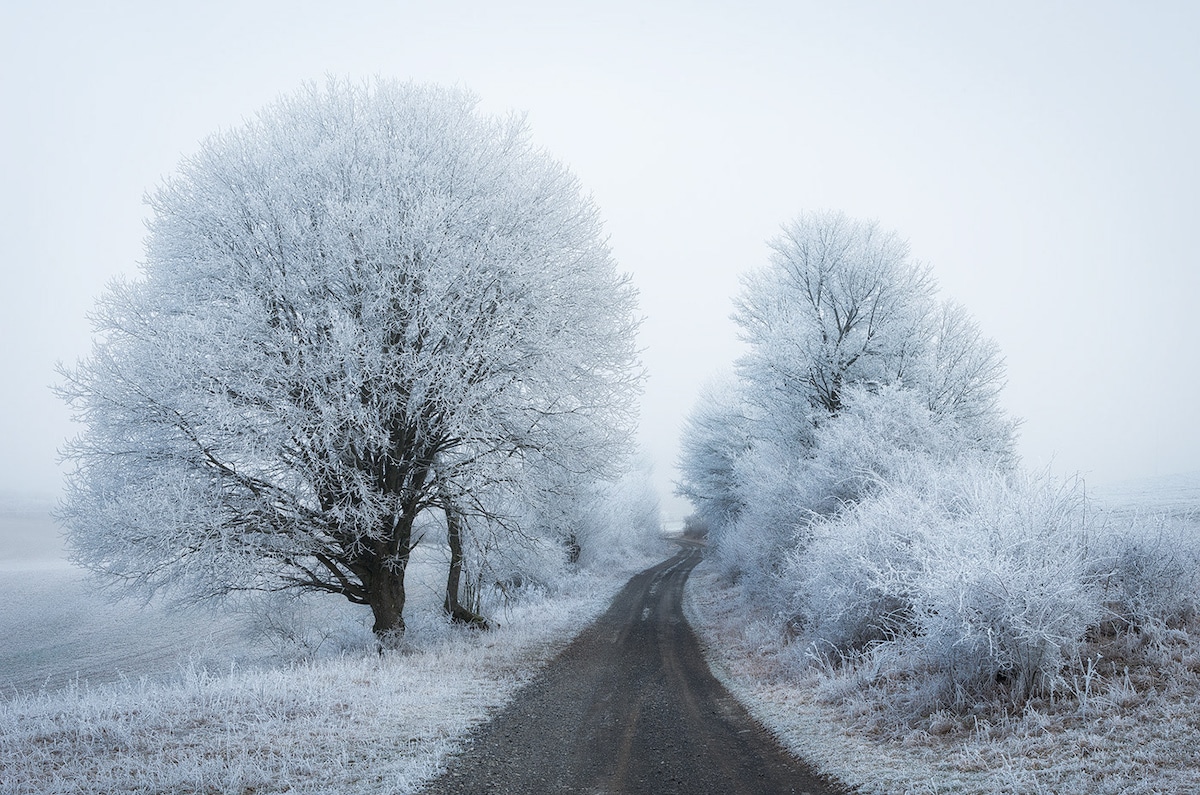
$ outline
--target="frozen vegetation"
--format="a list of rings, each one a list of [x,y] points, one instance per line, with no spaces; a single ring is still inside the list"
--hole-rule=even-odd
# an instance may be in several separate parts
[[[596,208],[567,169],[531,144],[523,119],[487,117],[468,92],[378,80],[360,85],[333,80],[282,98],[236,129],[212,137],[153,193],[145,263],[138,279],[113,283],[97,304],[93,355],[61,371],[59,391],[84,429],[63,451],[71,468],[58,514],[73,560],[146,602],[141,636],[155,636],[144,655],[118,615],[95,606],[75,572],[21,551],[22,518],[12,518],[6,588],[51,608],[0,613],[11,635],[0,721],[0,785],[4,792],[408,792],[435,773],[447,753],[590,620],[652,547],[660,528],[657,501],[631,451],[641,370],[636,292],[610,256]],[[895,232],[836,213],[808,213],[782,228],[767,267],[746,277],[734,316],[747,349],[733,375],[701,396],[683,435],[680,492],[692,501],[711,550],[690,607],[719,673],[802,755],[865,791],[1160,792],[1200,789],[1191,759],[1200,731],[1190,708],[1200,694],[1200,558],[1194,485],[1176,482],[1168,505],[1151,489],[1092,501],[1080,482],[1023,472],[1014,451],[1017,426],[1000,408],[1004,359],[963,307],[940,299],[932,275]],[[212,605],[224,615],[168,612],[167,599]]]
[[[822,563],[831,567],[822,579],[840,581],[825,599],[858,582],[857,621],[846,621],[847,609],[830,610],[839,633],[826,626],[827,639],[798,633],[709,562],[695,572],[686,607],[716,674],[795,752],[865,793],[1176,793],[1200,791],[1195,749],[1200,746],[1200,622],[1200,501],[1181,503],[1173,483],[1200,490],[1200,475],[1164,481],[1163,500],[1155,501],[1153,484],[1141,482],[1137,504],[1085,500],[1076,487],[1041,478],[1005,492],[1009,510],[994,525],[931,523],[927,506],[902,505],[892,500],[822,529],[849,533],[840,554],[823,542]],[[844,628],[892,623],[904,605],[929,637],[910,630],[853,645]],[[888,527],[945,534],[902,557],[885,551],[901,533]],[[910,596],[880,611],[882,593],[895,597],[902,582]],[[940,606],[947,618],[929,615]]]
[[[381,655],[370,648],[253,670],[216,672],[184,665],[172,677],[95,686],[73,685],[61,690],[20,695],[0,702],[0,793],[312,792],[365,793],[410,793],[439,771],[447,755],[461,746],[465,733],[499,707],[596,614],[602,611],[624,579],[612,576],[583,575],[572,579],[568,593],[530,595],[505,605],[502,626],[483,635],[432,616],[411,621],[404,647]],[[358,634],[370,635],[360,622]]]
[[[627,477],[589,507],[597,511],[586,531],[598,545],[585,544],[586,564],[571,565],[560,555],[547,567],[544,553],[493,559],[509,580],[482,588],[477,607],[498,625],[487,633],[450,623],[443,604],[447,550],[444,532],[431,522],[410,564],[409,622],[401,647],[379,654],[371,630],[370,610],[326,597],[273,596],[271,604],[241,603],[238,612],[173,611],[161,602],[113,601],[95,590],[95,583],[62,559],[46,512],[0,516],[0,593],[7,608],[0,613],[0,634],[10,640],[0,655],[4,692],[0,704],[0,793],[314,792],[411,793],[441,770],[447,755],[460,748],[467,732],[499,708],[608,603],[631,572],[660,557],[657,508],[643,478]]]
[[[681,492],[697,506],[693,522],[707,529],[711,550],[692,591],[691,618],[703,631],[714,666],[785,740],[832,775],[869,792],[1180,792],[1200,789],[1193,750],[1200,739],[1200,724],[1190,708],[1200,694],[1200,511],[1195,482],[1119,491],[1102,501],[1088,497],[1082,481],[1025,472],[1012,452],[1015,426],[997,407],[1004,370],[998,352],[960,308],[937,303],[928,269],[912,263],[895,235],[834,213],[803,216],[774,241],[771,265],[747,279],[735,316],[749,345],[733,380],[714,387],[699,402],[685,434]]]

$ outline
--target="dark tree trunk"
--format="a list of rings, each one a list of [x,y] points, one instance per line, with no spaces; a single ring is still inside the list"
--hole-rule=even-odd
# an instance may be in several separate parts
[[[367,599],[374,616],[373,633],[385,644],[403,634],[405,627],[403,612],[405,601],[405,575],[410,552],[413,517],[405,515],[387,519],[389,532],[383,534],[383,539],[376,543],[370,564],[370,576],[367,585]]]
[[[368,600],[374,616],[373,632],[380,639],[397,636],[403,633],[405,628],[403,610],[405,601],[404,578],[406,559],[398,566],[380,565],[373,574],[368,592]]]
[[[462,548],[462,530],[460,517],[454,509],[449,499],[444,499],[443,506],[447,523],[447,534],[451,554],[444,608],[454,622],[486,629],[491,627],[485,618],[461,605],[459,598],[463,557]]]

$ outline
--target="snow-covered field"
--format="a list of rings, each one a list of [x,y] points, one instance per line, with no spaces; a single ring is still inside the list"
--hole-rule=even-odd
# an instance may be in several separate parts
[[[868,793],[1200,793],[1200,712],[1200,626],[1156,632],[1117,632],[1093,638],[1080,658],[1070,662],[1063,674],[1067,685],[1058,692],[1032,699],[1015,713],[992,704],[898,720],[895,703],[912,685],[854,666],[796,665],[796,654],[773,617],[754,615],[738,586],[723,580],[708,563],[697,568],[684,603],[690,622],[698,629],[714,672],[785,743],[824,772]],[[1167,516],[1174,528],[1187,521],[1200,533],[1200,473],[1122,485],[1093,494],[1102,510],[1097,523],[1125,523],[1138,516],[1147,528],[1157,526],[1145,516]]]
[[[5,697],[42,689],[55,690],[71,682],[96,684],[146,676],[170,675],[183,663],[222,669],[268,656],[273,651],[268,643],[252,641],[243,618],[200,611],[176,612],[157,601],[147,604],[101,592],[85,572],[69,564],[47,506],[36,502],[22,504],[10,498],[0,505],[0,635],[6,639],[0,647],[0,694]]]
[[[1172,514],[1200,512],[1200,471],[1131,480],[1100,487],[1093,489],[1091,496],[1100,504],[1110,510],[1124,514],[1135,512]]]
[[[553,599],[533,594],[511,604],[493,606],[503,626],[485,635],[445,625],[436,609],[442,571],[436,548],[411,564],[410,627],[404,650],[378,655],[370,647],[364,619],[332,600],[283,603],[269,627],[238,616],[174,612],[160,603],[111,602],[63,558],[47,514],[9,512],[0,517],[0,653],[0,793],[231,792],[411,793],[438,771],[469,730],[501,706],[605,606],[639,561],[603,576],[579,575]]]

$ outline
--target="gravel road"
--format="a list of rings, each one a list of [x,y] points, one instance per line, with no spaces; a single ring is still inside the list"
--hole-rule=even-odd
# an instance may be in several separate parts
[[[467,749],[425,792],[429,795],[500,793],[544,793],[724,795],[762,793],[840,793],[844,791],[816,776],[765,732],[711,674],[680,608],[684,583],[701,556],[699,548],[688,543],[676,556],[635,576],[617,596],[608,612],[582,633],[537,680],[521,692],[507,708],[474,734]]]

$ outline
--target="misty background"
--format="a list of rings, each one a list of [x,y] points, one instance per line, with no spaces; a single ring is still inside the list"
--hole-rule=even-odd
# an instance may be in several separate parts
[[[878,221],[909,239],[914,257],[932,265],[943,294],[965,305],[1006,354],[1009,378],[1003,405],[1023,421],[1019,448],[1029,466],[1085,474],[1090,485],[1200,469],[1200,424],[1196,416],[1200,335],[1194,302],[1200,289],[1195,233],[1200,216],[1200,5],[1187,2],[846,3],[612,2],[591,8],[559,3],[415,3],[213,2],[189,8],[149,2],[6,4],[0,9],[0,269],[0,374],[0,492],[55,497],[62,481],[55,450],[76,431],[51,391],[56,360],[73,362],[91,349],[87,313],[111,278],[136,275],[143,248],[144,196],[208,135],[236,125],[281,94],[324,76],[389,77],[464,86],[478,93],[485,111],[526,113],[536,141],[573,170],[601,208],[616,258],[640,289],[647,384],[639,434],[671,518],[689,511],[670,491],[681,425],[704,381],[730,367],[741,350],[729,317],[741,274],[766,262],[768,238],[802,210],[831,208]]]

